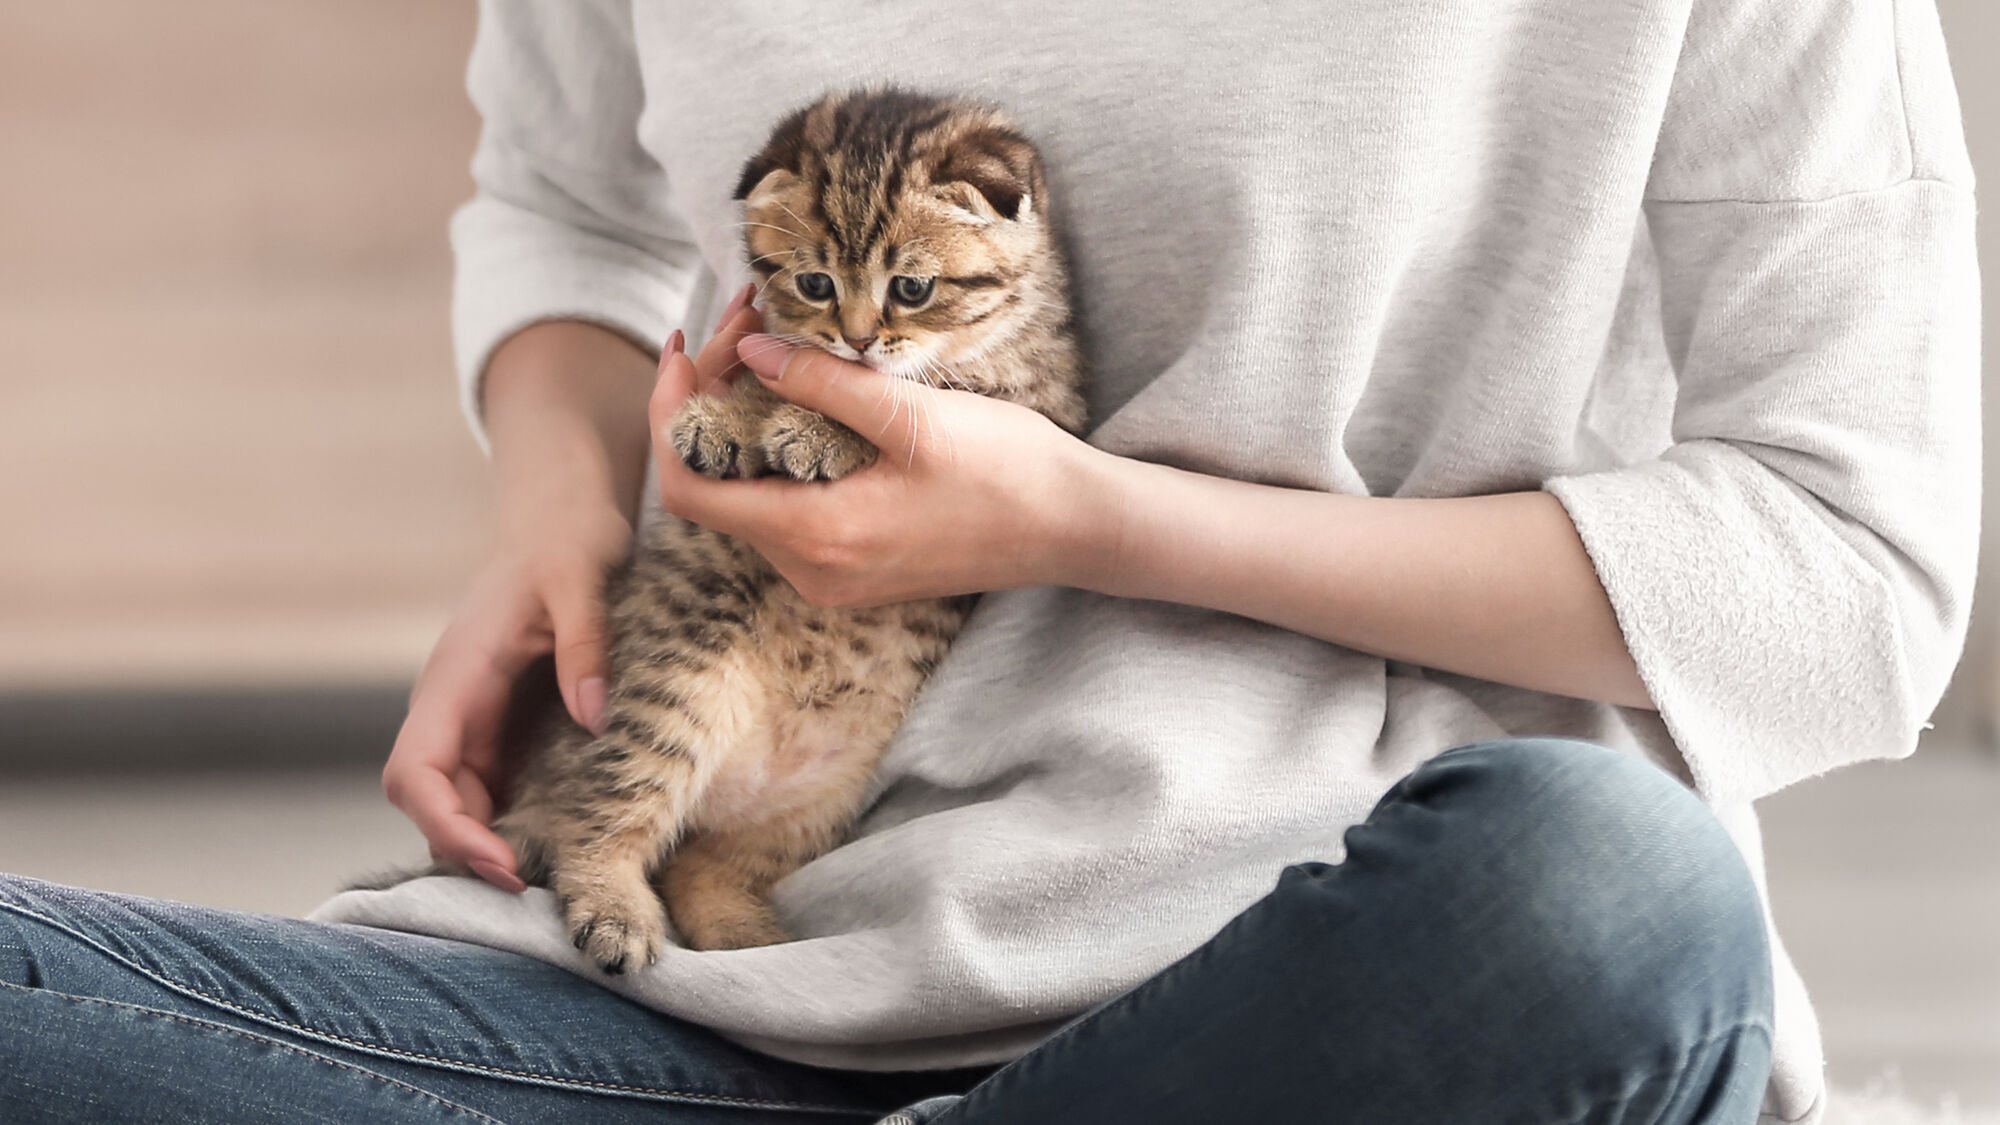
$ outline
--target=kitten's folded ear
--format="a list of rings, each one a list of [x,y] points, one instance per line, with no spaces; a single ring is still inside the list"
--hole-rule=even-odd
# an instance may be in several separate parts
[[[738,201],[747,200],[761,182],[773,172],[784,171],[797,175],[801,174],[806,150],[806,123],[811,106],[795,112],[781,122],[763,148],[746,162],[733,197]]]
[[[1005,127],[990,125],[975,129],[955,139],[933,176],[933,183],[962,182],[972,187],[999,216],[1013,221],[1032,208],[1034,199],[1042,193],[1042,174],[1039,157],[1033,146],[1019,134]]]

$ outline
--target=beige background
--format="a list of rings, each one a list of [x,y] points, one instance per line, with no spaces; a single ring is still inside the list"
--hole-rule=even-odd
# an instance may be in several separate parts
[[[487,507],[481,461],[457,414],[449,372],[447,215],[471,189],[465,169],[478,124],[461,90],[473,5],[435,0],[202,1],[97,0],[0,7],[0,399],[0,688],[406,680],[418,666],[483,544]]]

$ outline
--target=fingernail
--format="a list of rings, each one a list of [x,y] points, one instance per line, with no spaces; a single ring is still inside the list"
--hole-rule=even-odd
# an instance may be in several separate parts
[[[762,379],[775,382],[782,379],[787,360],[795,348],[773,336],[762,334],[745,335],[738,345],[738,355],[747,366]]]
[[[608,690],[606,680],[600,677],[590,677],[581,681],[577,688],[578,705],[583,723],[593,734],[602,735],[604,731],[603,714],[608,702]]]
[[[738,313],[747,306],[755,292],[756,286],[753,284],[747,285],[734,296],[726,306],[719,319],[717,326],[718,332]]]
[[[685,348],[685,336],[682,330],[676,329],[670,336],[667,342],[666,349],[668,353],[673,355],[684,354]]]
[[[526,884],[514,874],[487,860],[471,860],[468,865],[480,878],[510,894],[521,894],[527,889]]]

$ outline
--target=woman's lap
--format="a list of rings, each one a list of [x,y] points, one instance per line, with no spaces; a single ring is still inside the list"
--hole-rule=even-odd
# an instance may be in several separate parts
[[[1405,779],[1349,837],[1345,863],[1288,868],[1275,891],[1178,964],[1086,1017],[984,1083],[939,1119],[955,1123],[1299,1121],[1749,1122],[1768,1070],[1769,958],[1750,875],[1706,809],[1664,774],[1597,748],[1560,740],[1514,740],[1454,750]],[[695,1026],[649,1011],[564,970],[502,952],[424,937],[134,899],[0,876],[0,1119],[35,1120],[330,1121],[572,1120],[736,1124],[753,1121],[864,1121],[931,1093],[969,1087],[981,1074],[859,1075],[796,1066],[747,1051]]]
[[[1364,824],[1349,831],[1343,863],[1289,867],[1276,888],[1186,958],[1064,1030],[987,1080],[956,1105],[910,1116],[944,1125],[1261,1122],[1558,1125],[1747,1125],[1757,1117],[1769,1076],[1772,1000],[1770,957],[1762,910],[1747,865],[1714,816],[1679,781],[1643,762],[1591,744],[1567,739],[1515,739],[1455,748],[1394,786]]]
[[[187,1121],[309,1120],[301,1101],[324,1103],[329,1120],[475,1120],[452,1105],[500,1119],[739,1124],[754,1121],[867,1121],[930,1092],[978,1077],[852,1075],[783,1063],[738,1047],[702,1028],[653,1012],[560,968],[496,950],[415,935],[208,909],[0,876],[0,1121],[88,1120],[56,1109],[65,1091],[98,1100],[124,1092],[133,1110],[179,1096],[206,1098]],[[266,1094],[280,1094],[279,1113],[224,1116],[218,1107],[253,1105]],[[146,1055],[180,1059],[153,1072],[137,1064]],[[8,1104],[36,1084],[34,1104]],[[42,1067],[49,1071],[32,1084],[21,1076]]]

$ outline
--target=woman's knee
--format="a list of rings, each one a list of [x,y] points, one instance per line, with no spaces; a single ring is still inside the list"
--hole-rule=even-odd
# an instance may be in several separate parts
[[[1582,1000],[1581,1020],[1667,1020],[1681,1027],[1737,1014],[1769,1020],[1770,962],[1761,900],[1741,853],[1705,804],[1677,779],[1643,760],[1579,740],[1535,738],[1473,744],[1439,755],[1391,790],[1366,823],[1348,832],[1348,858],[1338,867],[1295,872],[1286,882],[1294,894],[1345,883],[1341,895],[1369,898],[1365,909],[1401,915],[1400,924],[1441,946],[1435,956],[1458,956],[1503,969],[1526,992]]]
[[[25,897],[25,884],[19,877],[0,871],[0,984],[38,988],[40,983],[36,957],[21,917],[16,912]]]

